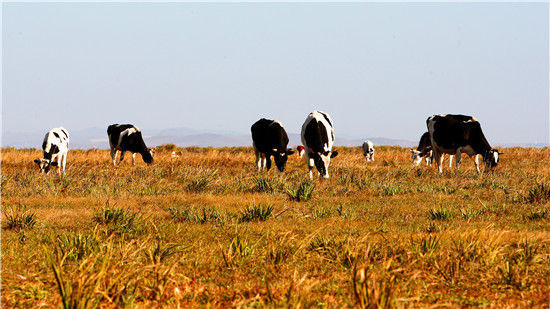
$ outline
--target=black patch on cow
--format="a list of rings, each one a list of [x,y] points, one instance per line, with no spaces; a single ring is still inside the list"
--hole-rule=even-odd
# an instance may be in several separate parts
[[[59,139],[61,137],[55,132],[53,132],[54,136]]]
[[[273,156],[276,165],[279,171],[284,171],[289,154],[293,153],[287,150],[287,147],[289,140],[288,136],[284,128],[276,121],[263,118],[253,124],[251,127],[252,140],[257,151],[264,154],[266,157],[266,169],[269,170],[271,166],[271,156]],[[274,149],[278,150],[275,152],[272,150]]]
[[[325,153],[325,147],[324,149],[325,144],[328,144],[328,140],[327,131],[323,123],[314,118],[310,120],[310,121],[306,127],[304,133],[304,139],[306,143],[308,148],[312,151],[316,153]]]
[[[68,133],[64,130],[62,128],[61,132],[65,135],[65,138],[69,138]]]

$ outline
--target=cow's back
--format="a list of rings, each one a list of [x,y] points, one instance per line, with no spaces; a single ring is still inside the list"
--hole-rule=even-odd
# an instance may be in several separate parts
[[[251,128],[252,137],[254,145],[258,151],[263,152],[267,152],[274,148],[279,149],[286,149],[289,140],[286,132],[280,122],[278,121],[262,118],[252,125]]]

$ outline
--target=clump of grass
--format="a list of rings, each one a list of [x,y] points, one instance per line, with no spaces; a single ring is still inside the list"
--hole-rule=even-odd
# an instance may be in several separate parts
[[[264,221],[271,217],[274,208],[272,204],[263,205],[261,204],[254,204],[241,211],[239,217],[239,222],[244,223],[242,222],[259,221]]]
[[[308,181],[302,181],[298,186],[298,188],[294,189],[287,189],[287,195],[289,196],[290,200],[294,200],[299,202],[302,201],[306,201],[310,199],[311,199],[313,191],[315,187],[315,186],[312,182]]]
[[[217,169],[213,171],[208,169],[204,170],[201,168],[198,172],[190,181],[187,185],[186,189],[191,192],[202,192],[207,190],[212,184],[214,180],[217,173]]]
[[[438,220],[442,221],[449,220],[452,216],[452,215],[448,210],[440,208],[438,209],[429,209],[429,215],[432,220]]]
[[[93,221],[97,223],[102,225],[106,225],[110,226],[109,232],[114,233],[132,233],[137,231],[141,224],[139,220],[140,216],[136,212],[131,212],[127,209],[123,208],[113,207],[108,206],[93,215]]]
[[[353,272],[352,282],[356,304],[361,308],[394,308],[396,305],[396,300],[398,292],[398,288],[395,275],[391,268],[393,262],[390,258],[383,266],[381,271],[375,271],[372,265],[365,266],[358,269],[355,265]]]
[[[225,216],[222,215],[219,210],[211,208],[202,208],[199,210],[192,208],[188,207],[184,208],[179,208],[170,207],[168,210],[173,220],[180,222],[187,222],[200,224],[204,224],[209,222],[214,223],[223,224],[226,220]]]
[[[383,185],[381,189],[382,189],[383,194],[387,196],[392,196],[400,194],[405,192],[404,188],[403,190],[399,185],[391,184],[387,184],[389,185]]]
[[[260,176],[254,178],[253,181],[253,186],[252,191],[256,192],[265,193],[272,193],[275,191],[275,187],[276,187],[272,179],[265,177],[264,177],[260,175]]]
[[[550,209],[540,209],[542,210],[538,210],[532,211],[527,215],[524,217],[528,220],[534,221],[543,219],[548,216],[549,212],[550,214]]]
[[[273,241],[268,241],[265,246],[266,248],[266,253],[265,257],[267,262],[276,265],[284,262],[291,258],[299,250],[298,246],[294,245],[291,241],[292,238],[288,238],[288,233],[281,237],[277,237],[273,238]]]
[[[68,259],[76,261],[80,261],[81,260],[92,253],[98,251],[100,242],[99,242],[96,231],[94,231],[93,234],[80,234],[82,233],[67,235],[60,235],[57,237],[58,247],[62,254]]]
[[[549,201],[550,201],[550,185],[545,182],[542,182],[537,184],[531,189],[530,189],[526,197],[526,200],[530,203],[545,203]]]
[[[229,245],[226,250],[221,251],[223,259],[225,266],[230,267],[235,265],[241,259],[252,255],[254,251],[255,247],[254,245],[250,244],[248,240],[240,235],[236,235],[231,241]]]
[[[3,221],[5,222],[3,228],[7,230],[13,230],[18,231],[31,229],[35,226],[37,222],[35,213],[30,211],[24,211],[20,209],[12,208],[11,210],[5,213],[5,218]]]

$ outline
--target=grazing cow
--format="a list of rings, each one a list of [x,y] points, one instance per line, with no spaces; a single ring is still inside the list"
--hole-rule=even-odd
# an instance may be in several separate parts
[[[66,161],[69,148],[69,141],[70,137],[68,131],[62,127],[52,129],[46,134],[42,144],[43,154],[43,158],[34,160],[34,162],[38,164],[41,173],[48,174],[52,166],[58,166],[58,173],[61,174],[61,167],[63,170],[63,174],[65,174]],[[53,161],[57,158],[57,162]]]
[[[416,150],[411,148],[411,158],[414,166],[418,166],[421,162],[424,157],[426,161],[426,165],[430,166],[433,158],[433,153],[431,143],[429,132],[425,132],[421,137],[419,144]],[[452,163],[454,155],[449,155],[449,167],[452,167]]]
[[[300,159],[301,158],[302,158],[305,152],[305,150],[303,149],[305,149],[303,145],[298,145],[297,148],[297,153]]]
[[[334,142],[334,130],[333,123],[328,114],[318,111],[314,111],[308,115],[302,127],[301,134],[301,140],[304,145],[308,163],[310,180],[313,176],[312,170],[314,166],[317,168],[320,176],[326,179],[329,178],[328,168],[330,164],[331,159],[337,156],[338,152],[332,150]]]
[[[279,121],[262,118],[256,122],[251,127],[253,146],[256,157],[256,164],[258,168],[258,172],[265,168],[268,172],[271,167],[271,156],[273,156],[276,165],[279,171],[284,172],[288,156],[294,153],[294,150],[287,148],[289,140],[288,136],[283,126]]]
[[[372,142],[373,141],[368,140],[364,142],[362,146],[363,154],[367,162],[374,161],[374,146]]]
[[[486,166],[491,169],[497,166],[499,159],[500,152],[498,150],[491,148],[482,131],[480,123],[474,118],[470,116],[460,115],[433,115],[426,120],[429,133],[435,162],[439,169],[440,174],[442,171],[442,155],[445,153],[456,155],[456,168],[459,169],[461,162],[461,154],[466,153],[471,157],[475,156],[475,162],[477,173],[481,172],[480,171],[477,153],[481,155]]]
[[[125,152],[128,151],[132,152],[132,164],[135,165],[135,156],[137,153],[141,154],[142,158],[147,164],[151,164],[153,161],[153,150],[147,147],[144,142],[140,129],[133,125],[129,124],[114,124],[109,126],[107,130],[113,163],[116,167],[116,158],[119,150],[121,152],[119,164],[122,162]]]

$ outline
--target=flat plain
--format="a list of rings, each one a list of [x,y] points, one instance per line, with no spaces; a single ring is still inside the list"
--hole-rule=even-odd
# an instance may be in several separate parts
[[[48,175],[41,175],[32,160],[41,157],[41,150],[3,148],[1,160],[2,224],[1,241],[2,306],[9,307],[189,307],[194,306],[221,307],[441,307],[487,306],[510,307],[549,307],[550,296],[550,148],[506,148],[497,170],[476,174],[472,160],[465,156],[460,170],[449,169],[446,161],[443,175],[427,166],[412,167],[409,149],[398,147],[376,147],[376,161],[366,163],[359,148],[338,148],[340,154],[330,167],[330,179],[308,181],[306,163],[291,155],[285,173],[274,170],[259,174],[256,170],[252,148],[180,148],[181,154],[177,159],[170,156],[174,146],[166,145],[157,148],[154,165],[145,165],[138,154],[134,167],[128,155],[121,166],[114,167],[107,150],[71,150],[68,156],[67,175],[60,177],[55,169]]]

